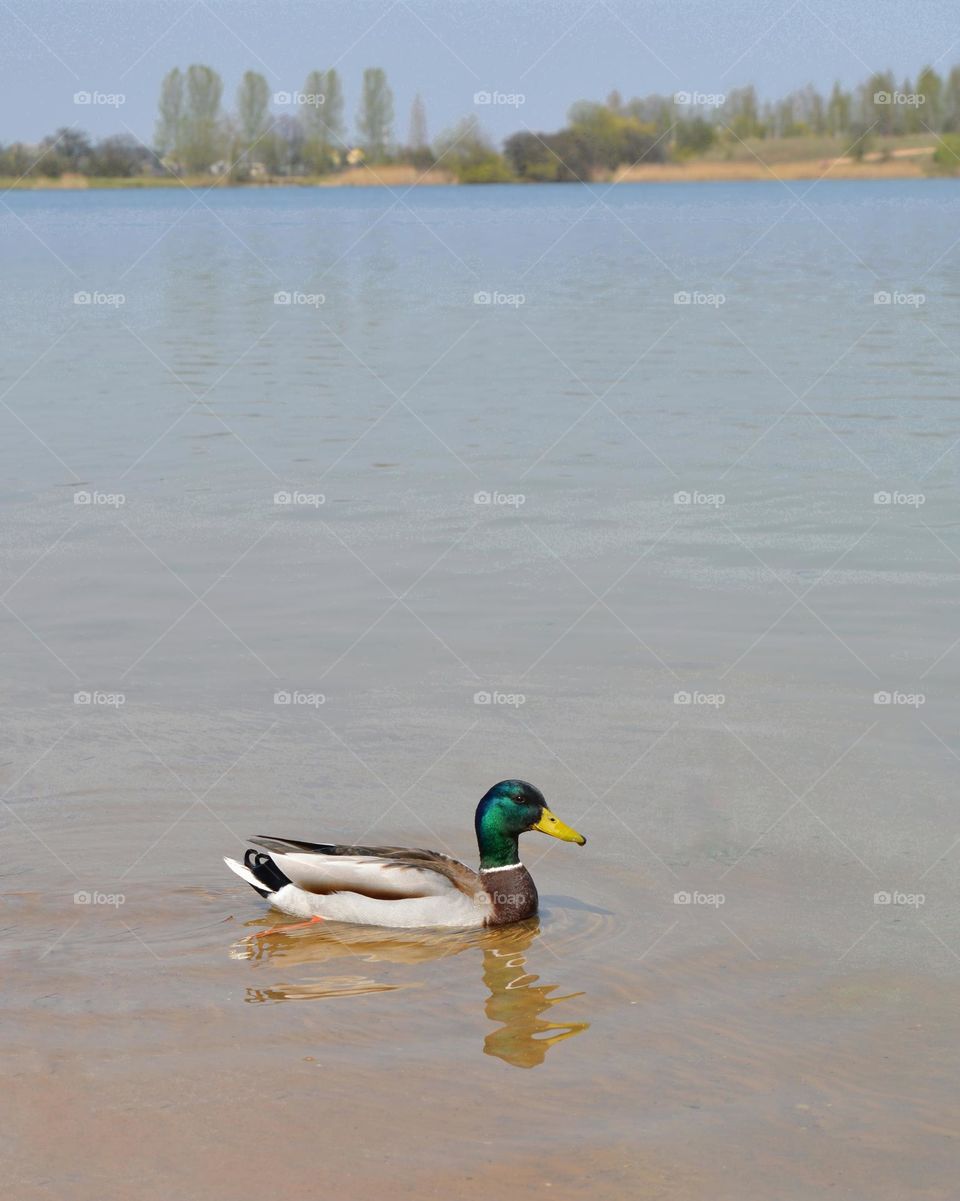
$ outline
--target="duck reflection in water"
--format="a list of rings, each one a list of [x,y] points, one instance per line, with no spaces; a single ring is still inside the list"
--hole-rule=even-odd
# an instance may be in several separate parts
[[[487,1034],[484,1040],[484,1053],[501,1059],[516,1066],[528,1068],[540,1065],[553,1045],[583,1032],[590,1024],[586,1022],[556,1022],[544,1020],[540,1016],[556,1005],[584,995],[581,991],[554,997],[550,995],[559,986],[538,984],[539,976],[526,971],[526,951],[540,931],[538,919],[533,919],[533,926],[510,948],[489,947],[483,949],[483,980],[490,992],[485,1004],[486,1016],[501,1026]]]
[[[554,1007],[584,995],[582,991],[553,997],[557,984],[539,984],[539,976],[527,971],[527,952],[541,933],[538,917],[505,928],[462,932],[425,932],[416,937],[411,932],[359,931],[354,928],[326,926],[322,931],[245,939],[232,947],[232,957],[286,966],[319,964],[346,958],[365,965],[384,963],[415,965],[478,950],[482,956],[482,980],[488,991],[483,1012],[498,1026],[484,1037],[483,1052],[517,1067],[532,1068],[543,1063],[551,1047],[588,1029],[589,1022],[549,1021],[545,1017]],[[345,997],[424,987],[419,980],[377,980],[361,974],[325,976],[316,980],[247,989],[246,1000],[253,1003]]]

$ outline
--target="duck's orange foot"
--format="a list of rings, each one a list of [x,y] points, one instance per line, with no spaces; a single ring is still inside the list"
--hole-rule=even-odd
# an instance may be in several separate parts
[[[326,919],[319,916],[314,916],[306,921],[282,926],[275,926],[262,931],[257,932],[254,936],[259,938],[277,934],[285,934],[291,931],[307,928]]]

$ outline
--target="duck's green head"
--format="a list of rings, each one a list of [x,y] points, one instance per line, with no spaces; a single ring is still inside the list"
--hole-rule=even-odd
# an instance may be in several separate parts
[[[475,824],[482,868],[508,866],[518,862],[517,841],[521,833],[530,830],[537,830],[562,840],[584,845],[586,841],[584,837],[561,821],[550,811],[541,792],[530,784],[520,780],[504,780],[493,786],[480,801],[476,811]]]

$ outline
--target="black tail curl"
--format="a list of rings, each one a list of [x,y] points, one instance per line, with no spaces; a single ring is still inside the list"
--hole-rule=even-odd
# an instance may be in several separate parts
[[[261,896],[266,897],[278,891],[291,882],[269,855],[249,848],[244,855],[244,864],[264,887],[255,889]]]

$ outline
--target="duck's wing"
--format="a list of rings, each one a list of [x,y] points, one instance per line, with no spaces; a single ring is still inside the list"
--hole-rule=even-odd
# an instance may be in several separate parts
[[[389,846],[373,847],[336,844],[318,844],[269,836],[258,836],[250,840],[253,844],[267,850],[282,872],[302,890],[320,895],[338,892],[352,892],[376,899],[395,900],[461,894],[471,898],[483,891],[479,874],[460,861],[432,850]]]

